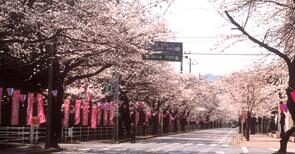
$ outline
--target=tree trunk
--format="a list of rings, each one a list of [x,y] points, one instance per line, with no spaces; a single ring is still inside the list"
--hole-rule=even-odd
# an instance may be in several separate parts
[[[53,98],[52,105],[52,113],[54,114],[51,114],[52,121],[51,126],[50,124],[52,130],[51,135],[51,141],[52,139],[51,145],[48,145],[48,149],[50,147],[59,148],[58,143],[61,142],[62,128],[62,120],[61,107],[63,100],[64,91],[63,86],[58,86],[58,94],[57,96]]]
[[[286,154],[287,152],[287,144],[291,135],[295,132],[295,127],[293,127],[287,131],[284,135],[280,141],[280,148],[278,152],[276,153],[281,154]]]
[[[295,64],[294,57],[292,61],[288,66],[289,74],[289,82],[288,86],[290,86],[286,89],[286,93],[288,97],[287,106],[290,113],[292,117],[293,123],[295,120],[295,103],[291,95],[291,92],[294,91],[295,91]],[[287,131],[286,132],[282,137],[280,143],[280,148],[278,152],[278,154],[286,154],[287,150],[287,147],[288,141],[290,137],[295,131],[295,127],[293,127]]]

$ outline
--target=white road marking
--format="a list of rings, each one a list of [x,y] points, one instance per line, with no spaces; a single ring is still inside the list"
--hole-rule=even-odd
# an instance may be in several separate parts
[[[220,140],[218,144],[222,144],[221,143],[234,131],[232,130],[228,133],[227,134],[222,140]]]
[[[249,152],[247,147],[241,147],[242,151],[242,153],[248,153]]]
[[[92,150],[90,148],[86,148],[84,149],[82,148],[77,150],[82,151],[87,151]]]
[[[203,144],[195,144],[199,146],[205,145]]]
[[[222,147],[229,147],[229,145],[225,144],[223,144]]]
[[[269,148],[271,151],[277,151],[279,149]]]
[[[225,152],[221,151],[217,151],[216,154],[225,154]]]
[[[216,146],[218,144],[211,144],[208,146]]]

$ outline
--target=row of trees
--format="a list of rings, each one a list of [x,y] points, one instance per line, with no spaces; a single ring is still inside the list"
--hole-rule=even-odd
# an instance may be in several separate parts
[[[10,1],[0,0],[0,87],[20,89],[22,93],[33,92],[38,92],[47,97],[48,87],[48,73],[51,65],[53,69],[53,89],[58,91],[57,98],[53,99],[51,115],[52,123],[46,126],[52,128],[51,142],[45,147],[56,147],[61,134],[62,120],[61,108],[64,98],[72,98],[87,99],[90,95],[93,102],[112,100],[105,92],[106,86],[114,77],[115,68],[117,68],[120,75],[120,100],[129,104],[135,102],[142,101],[155,110],[172,110],[175,114],[180,113],[186,116],[192,116],[209,120],[213,120],[223,117],[224,112],[219,109],[217,93],[213,85],[204,80],[191,76],[185,76],[174,73],[169,65],[160,62],[142,61],[142,54],[146,53],[145,46],[157,40],[166,40],[170,34],[160,14],[150,13],[153,8],[167,5],[166,0],[152,0],[144,4],[136,0],[123,0],[119,1],[101,0],[50,0],[46,1],[26,0],[14,0]]]

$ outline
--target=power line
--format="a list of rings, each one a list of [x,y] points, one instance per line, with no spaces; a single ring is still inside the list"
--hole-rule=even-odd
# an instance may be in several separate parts
[[[217,55],[232,56],[269,56],[269,55],[273,56],[276,54],[254,54],[242,53],[238,54],[232,53],[184,53],[182,54],[189,55]]]
[[[171,6],[174,1],[175,0],[171,0],[164,12],[163,15],[164,17],[165,15]]]

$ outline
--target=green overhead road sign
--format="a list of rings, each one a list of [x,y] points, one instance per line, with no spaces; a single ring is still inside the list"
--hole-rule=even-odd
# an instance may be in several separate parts
[[[152,60],[167,61],[171,61],[180,62],[182,60],[182,56],[180,55],[171,55],[159,54],[153,53],[155,54],[147,54],[143,55],[143,59],[146,60]]]
[[[183,44],[180,42],[158,42],[160,41],[156,42],[152,45],[150,47],[151,50],[154,51],[161,51],[162,53],[176,55],[182,55],[183,51]]]
[[[180,42],[162,42],[158,41],[148,47],[147,50],[151,51],[151,52],[144,55],[143,54],[143,59],[146,60],[153,60],[168,61],[182,62],[183,50],[183,44]],[[158,53],[153,53],[153,52],[157,52]]]

